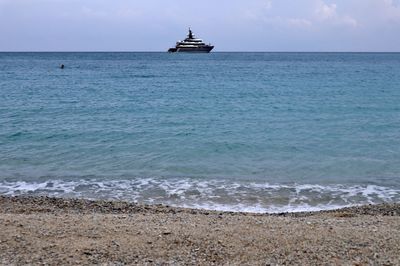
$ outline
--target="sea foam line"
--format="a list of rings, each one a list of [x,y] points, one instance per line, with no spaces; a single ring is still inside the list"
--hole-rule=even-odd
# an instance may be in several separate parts
[[[95,179],[65,180],[57,179],[38,182],[22,181],[0,181],[0,193],[4,195],[41,195],[61,197],[80,197],[94,199],[106,199],[145,203],[158,203],[181,207],[187,207],[226,211],[238,211],[262,213],[267,212],[279,212],[314,211],[332,209],[364,204],[373,204],[387,202],[400,202],[400,189],[369,184],[361,185],[351,185],[333,184],[329,185],[313,184],[276,184],[249,182],[229,182],[225,180],[203,180],[184,178],[179,179],[141,178],[126,180],[103,180]]]

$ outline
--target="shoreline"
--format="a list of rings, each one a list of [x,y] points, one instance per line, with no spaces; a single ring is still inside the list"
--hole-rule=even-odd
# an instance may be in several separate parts
[[[302,217],[343,212],[350,213],[357,215],[372,215],[395,216],[400,216],[400,203],[364,204],[346,207],[341,207],[323,210],[300,211],[264,212],[230,211],[218,210],[199,208],[181,207],[162,204],[153,204],[137,203],[121,200],[101,200],[71,197],[35,196],[26,195],[10,196],[0,195],[0,212],[4,211],[5,204],[15,204],[13,207],[21,213],[28,212],[45,212],[74,211],[108,214],[116,214],[142,212],[168,212],[179,213],[204,214],[236,215],[253,216],[281,216]],[[10,208],[6,211],[13,211]]]
[[[400,263],[400,204],[367,205],[326,211],[262,214],[256,213],[228,212],[181,208],[161,205],[146,205],[116,201],[100,201],[32,196],[0,196],[0,257],[0,264],[94,264],[98,263],[115,264],[172,264],[176,265],[245,264],[318,264],[322,263],[345,264],[383,264],[394,265]]]

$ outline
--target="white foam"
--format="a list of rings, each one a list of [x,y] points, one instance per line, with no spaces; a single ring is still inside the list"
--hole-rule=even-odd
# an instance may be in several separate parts
[[[400,202],[400,188],[380,186],[371,184],[349,185],[333,184],[329,185],[313,184],[270,184],[266,182],[253,182],[249,183],[237,181],[223,180],[211,180],[184,178],[143,178],[108,180],[92,178],[72,180],[50,179],[42,181],[30,182],[26,180],[10,181],[0,181],[0,193],[6,195],[42,195],[68,197],[82,197],[94,199],[105,199],[124,200],[134,202],[151,203],[159,203],[182,207],[189,207],[213,210],[264,213],[310,211],[333,209],[363,204],[370,204],[386,202]]]

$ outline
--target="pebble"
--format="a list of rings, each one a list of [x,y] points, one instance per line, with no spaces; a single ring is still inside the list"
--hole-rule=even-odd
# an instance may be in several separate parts
[[[96,264],[119,265],[132,264],[165,265],[171,264],[176,265],[264,265],[268,263],[272,265],[293,264],[304,265],[339,264],[383,265],[387,263],[400,265],[398,253],[400,245],[400,204],[370,205],[331,211],[275,214],[249,214],[219,212],[136,204],[121,202],[95,201],[76,199],[62,199],[43,197],[14,197],[0,196],[0,263],[5,265],[44,264],[58,265],[63,264]]]

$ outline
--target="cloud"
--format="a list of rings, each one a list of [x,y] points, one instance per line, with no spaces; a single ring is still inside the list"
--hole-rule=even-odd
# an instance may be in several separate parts
[[[109,15],[109,13],[105,11],[101,10],[98,10],[85,6],[81,8],[81,13],[84,17],[95,18],[107,18]]]
[[[262,20],[263,24],[269,27],[271,27],[275,29],[282,29],[280,30],[286,29],[290,30],[301,29],[308,29],[312,27],[313,26],[313,22],[309,20],[301,18],[295,18],[287,17],[275,16],[273,17],[266,17],[262,18]]]
[[[261,22],[274,27],[283,27],[294,28],[313,29],[332,27],[348,27],[353,28],[359,26],[359,22],[355,18],[348,14],[341,14],[338,9],[339,4],[335,2],[327,3],[323,0],[304,0],[295,2],[287,0],[270,0],[262,3],[259,8],[253,8],[249,10],[246,10],[246,18],[249,19]],[[342,3],[339,5],[346,5]]]
[[[337,11],[337,4],[333,3],[332,4],[328,4],[321,0],[317,0],[319,1],[316,1],[315,13],[318,20],[327,22],[331,24],[331,25],[342,26],[346,26],[357,27],[359,24],[357,20],[349,15],[339,15]]]
[[[318,17],[322,19],[331,19],[335,17],[337,17],[337,11],[336,13],[337,5],[335,4],[327,4],[322,1],[318,1],[317,4],[316,10],[315,11]]]
[[[265,4],[265,8],[270,9],[272,8],[272,0],[266,0]]]
[[[310,20],[304,19],[292,18],[288,18],[287,21],[288,25],[301,28],[307,28],[312,26],[313,24]]]
[[[395,22],[400,22],[400,1],[398,0],[384,0],[385,6],[382,8],[384,13],[385,14],[387,19],[397,21]]]

